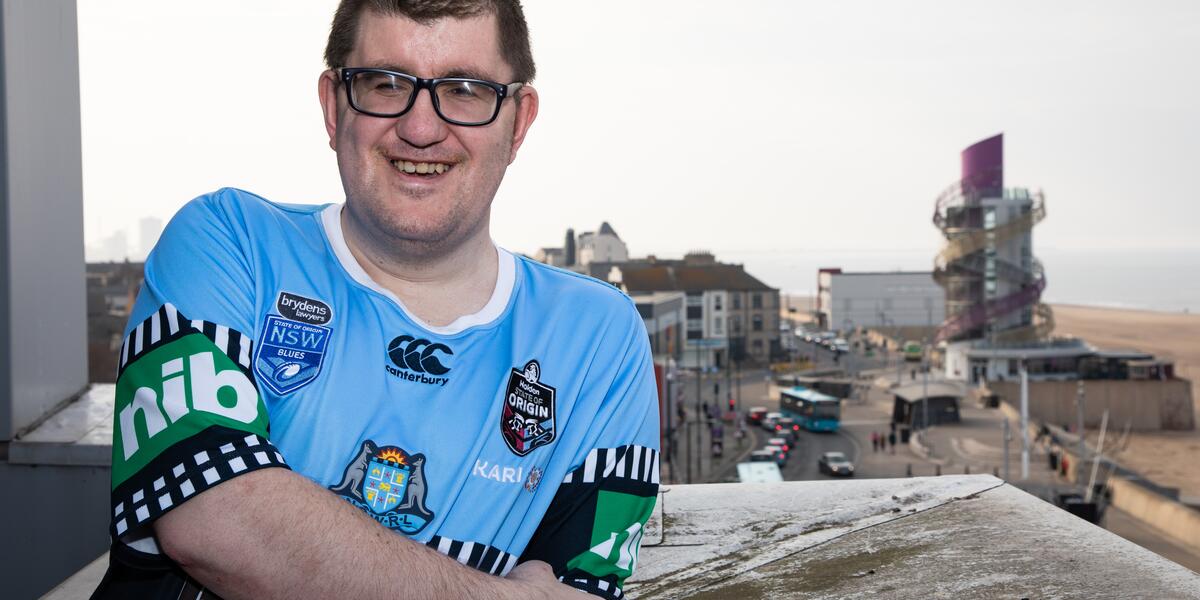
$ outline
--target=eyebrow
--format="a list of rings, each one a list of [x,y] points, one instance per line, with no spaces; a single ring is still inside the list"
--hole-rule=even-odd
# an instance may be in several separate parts
[[[498,81],[497,79],[478,70],[468,67],[454,67],[433,78],[462,78],[475,79],[487,81]],[[399,65],[387,63],[367,63],[364,67],[393,71],[412,75],[411,70]]]

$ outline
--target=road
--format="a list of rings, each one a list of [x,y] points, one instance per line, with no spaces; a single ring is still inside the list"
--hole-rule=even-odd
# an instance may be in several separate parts
[[[796,448],[792,451],[787,465],[782,471],[785,480],[791,481],[824,479],[834,477],[820,472],[817,463],[818,458],[825,452],[837,451],[843,453],[853,462],[857,464],[858,460],[858,444],[844,432],[832,433],[819,433],[802,431],[798,437]],[[861,475],[867,477],[871,475]]]
[[[703,416],[707,407],[719,406],[724,413],[732,396],[739,414],[744,415],[749,408],[759,406],[778,411],[778,388],[771,383],[769,371],[761,369],[736,372],[697,373],[681,371],[671,383],[670,430],[671,447],[664,455],[668,462],[666,480],[681,483],[736,481],[736,463],[746,461],[751,451],[762,447],[771,434],[750,425],[741,444],[736,441],[736,422],[711,421]],[[843,429],[837,433],[800,432],[796,449],[792,451],[787,464],[781,471],[786,481],[825,479],[833,477],[819,472],[817,460],[823,452],[841,451],[855,463],[858,477],[897,477],[906,474],[907,466],[902,455],[895,460],[870,460],[860,463],[871,451],[869,440],[871,431],[887,431],[888,412],[847,402],[843,415]],[[880,369],[887,366],[883,355],[867,357],[859,353],[838,355],[818,345],[801,342],[801,354],[815,361],[816,368]],[[712,456],[711,426],[721,423],[723,436],[721,457]]]

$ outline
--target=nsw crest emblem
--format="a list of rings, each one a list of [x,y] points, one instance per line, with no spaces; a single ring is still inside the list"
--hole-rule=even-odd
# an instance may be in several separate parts
[[[409,454],[397,446],[379,446],[371,440],[365,440],[356,456],[347,466],[341,482],[329,488],[388,528],[410,535],[419,533],[435,515],[426,507],[427,485],[424,472],[425,458],[424,454]]]

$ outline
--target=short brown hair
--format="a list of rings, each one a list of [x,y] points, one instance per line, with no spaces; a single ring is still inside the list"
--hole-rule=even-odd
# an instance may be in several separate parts
[[[532,55],[528,30],[520,0],[342,0],[335,13],[325,52],[325,64],[331,69],[345,66],[345,60],[353,49],[357,34],[359,19],[365,8],[381,15],[400,15],[424,25],[443,18],[468,18],[490,13],[496,15],[501,56],[507,61],[514,71],[514,81],[531,82],[535,75],[535,67]]]

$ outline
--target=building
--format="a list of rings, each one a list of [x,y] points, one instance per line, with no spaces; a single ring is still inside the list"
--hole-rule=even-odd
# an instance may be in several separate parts
[[[819,319],[825,329],[849,330],[860,327],[875,328],[908,328],[931,327],[943,322],[945,314],[945,294],[930,272],[869,272],[851,273],[836,269],[821,269],[818,274]]]
[[[680,292],[653,292],[631,295],[643,320],[650,340],[652,355],[657,359],[673,358],[677,361],[681,359],[683,354],[686,295]]]
[[[573,229],[567,229],[563,248],[551,247],[541,248],[533,254],[534,260],[554,266],[586,273],[588,265],[595,263],[622,263],[629,260],[628,246],[619,237],[609,223],[603,222],[596,232],[584,232],[576,236]]]
[[[86,278],[88,343],[88,379],[89,383],[114,382],[117,370],[117,359],[122,341],[124,328],[134,301],[142,283],[144,263],[125,262],[86,263]]]
[[[145,217],[140,219],[138,223],[139,241],[140,246],[137,250],[136,258],[143,260],[147,257],[156,244],[163,230],[163,224],[162,220],[154,217]]]
[[[588,272],[593,276],[617,285],[633,296],[653,292],[684,292],[686,305],[685,342],[680,364],[685,366],[725,368],[729,363],[763,365],[783,358],[780,330],[780,298],[778,289],[766,285],[746,272],[742,265],[719,263],[710,252],[692,252],[682,260],[664,260],[654,257],[620,263],[590,263]]]
[[[537,261],[548,265],[562,268],[566,268],[570,266],[566,261],[566,254],[563,248],[548,247],[541,248],[535,252],[532,258]]]
[[[626,245],[607,222],[603,222],[598,231],[580,233],[577,238],[577,261],[579,265],[586,266],[594,262],[618,263],[628,261],[629,257],[628,249]]]
[[[910,430],[923,429],[927,427],[926,422],[930,425],[936,425],[960,422],[960,406],[963,395],[963,390],[960,385],[952,382],[938,381],[926,383],[917,382],[893,388],[889,391],[894,396],[892,422]]]
[[[818,281],[816,299],[816,304],[812,310],[812,314],[816,322],[819,329],[826,330],[830,328],[828,311],[832,300],[830,296],[831,275],[843,272],[840,268],[820,268],[818,271]]]
[[[1033,256],[1032,228],[1046,216],[1044,194],[1023,188],[1006,188],[1003,173],[1003,134],[980,141],[965,149],[961,156],[961,178],[937,198],[933,221],[947,241],[935,260],[934,278],[945,291],[946,318],[938,330],[937,341],[944,342],[946,376],[961,379],[994,378],[1012,370],[1011,357],[1035,356],[1050,365],[1069,364],[1090,351],[1081,341],[1049,340],[1054,325],[1051,310],[1039,301],[1047,281],[1042,265]]]

